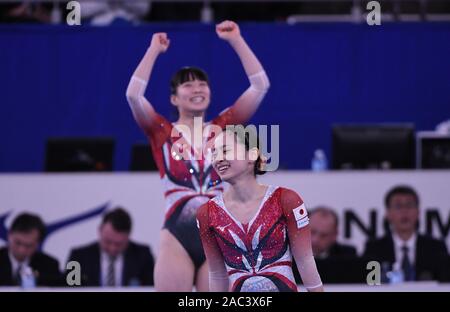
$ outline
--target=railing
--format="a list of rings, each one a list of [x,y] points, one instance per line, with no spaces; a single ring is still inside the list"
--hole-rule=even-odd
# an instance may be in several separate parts
[[[286,21],[290,24],[302,22],[361,22],[365,21],[367,11],[366,6],[369,0],[273,0],[189,0],[190,3],[203,3],[203,7],[199,13],[199,20],[206,22],[213,22],[214,10],[213,3],[231,3],[246,2],[258,4],[265,3],[306,3],[310,4],[319,3],[323,4],[352,3],[350,12],[342,14],[296,14],[289,16]],[[382,10],[382,22],[401,21],[450,21],[450,14],[445,12],[439,13],[431,13],[426,10],[430,4],[442,3],[446,3],[446,0],[416,0],[415,3],[419,5],[419,10],[415,13],[411,14],[401,13],[401,2],[413,2],[410,0],[378,0],[382,7],[387,4],[392,8],[392,12],[388,13]],[[124,2],[171,3],[179,3],[186,2],[186,0],[77,0],[82,5],[83,2],[106,2],[119,5]],[[54,10],[60,10],[60,5],[70,2],[69,0],[0,0],[0,4],[5,3],[28,3],[32,5],[40,3],[54,3]]]

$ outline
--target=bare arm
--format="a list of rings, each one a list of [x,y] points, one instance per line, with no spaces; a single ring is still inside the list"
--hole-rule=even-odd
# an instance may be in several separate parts
[[[237,123],[243,123],[250,119],[257,109],[262,101],[270,86],[269,80],[265,72],[263,67],[240,33],[239,26],[235,23],[230,21],[226,21],[216,25],[216,32],[220,38],[227,41],[235,51],[240,59],[249,80],[250,84],[249,88],[241,95],[232,107],[238,119]]]
[[[159,54],[165,52],[169,46],[170,42],[165,33],[155,33],[152,38],[151,44],[132,76],[126,92],[126,97],[135,119],[142,130],[147,133],[149,132],[155,121],[157,114],[149,101],[144,96],[147,85],[155,62]]]

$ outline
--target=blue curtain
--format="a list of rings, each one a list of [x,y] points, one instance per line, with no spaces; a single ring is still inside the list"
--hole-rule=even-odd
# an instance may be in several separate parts
[[[77,26],[0,25],[0,172],[42,171],[44,164],[46,138],[57,136],[109,136],[116,139],[115,170],[128,170],[132,143],[145,142],[145,138],[135,124],[125,98],[125,92],[130,76],[149,44],[153,32],[166,31],[171,39],[171,48],[158,59],[146,94],[156,109],[169,118],[172,110],[169,100],[169,81],[172,74],[182,66],[195,65],[203,68],[211,75],[212,101],[208,116],[213,117],[232,103],[249,84],[238,58],[229,45],[216,37],[213,26],[199,24],[151,24],[137,27],[117,26],[104,28]],[[356,122],[413,122],[418,130],[431,129],[438,123],[450,117],[450,23],[438,23],[384,24],[380,26],[345,24],[305,24],[290,26],[283,24],[259,24],[249,23],[241,25],[243,34],[265,67],[273,86],[251,122],[257,124],[280,124],[280,152],[282,168],[303,169],[309,168],[314,149],[323,148],[329,157],[331,150],[331,127],[333,123]]]

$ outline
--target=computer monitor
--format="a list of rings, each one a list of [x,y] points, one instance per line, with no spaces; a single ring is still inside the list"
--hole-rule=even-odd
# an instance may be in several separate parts
[[[80,137],[76,138],[48,138],[46,146],[46,155],[45,170],[48,172],[75,172],[98,171],[112,171],[113,167],[113,159],[115,142],[113,138],[97,137]]]
[[[333,169],[410,169],[415,167],[415,149],[414,126],[411,124],[343,124],[332,126],[332,159]]]
[[[149,144],[138,143],[133,145],[132,150],[130,165],[130,171],[156,171],[158,170]]]
[[[417,168],[426,169],[450,169],[450,133],[447,134],[443,133],[439,133],[432,131],[422,131],[417,133]]]

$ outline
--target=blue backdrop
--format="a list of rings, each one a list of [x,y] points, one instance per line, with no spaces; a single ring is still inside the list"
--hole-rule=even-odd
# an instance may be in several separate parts
[[[171,39],[171,47],[157,62],[146,94],[158,111],[169,118],[172,110],[169,100],[169,78],[180,66],[195,65],[204,68],[210,75],[213,96],[208,115],[212,117],[232,103],[248,85],[245,74],[236,55],[226,43],[216,37],[213,25],[184,24],[153,24],[137,27],[120,26],[104,28],[91,27],[4,25],[0,26],[0,132],[2,144],[0,148],[0,172],[43,170],[46,138],[50,136],[110,136],[116,139],[115,169],[127,171],[132,143],[146,140],[134,122],[125,98],[125,91],[131,74],[148,46],[152,32],[167,31]],[[241,24],[243,34],[264,65],[272,83],[272,87],[252,122],[256,124],[279,124],[281,137],[280,145],[281,165],[290,169],[309,168],[313,150],[320,147],[330,156],[332,123],[349,122],[413,122],[418,130],[431,129],[438,123],[450,117],[450,23],[429,23],[425,24],[385,24],[378,26],[343,24],[306,24],[291,26],[283,24]]]

